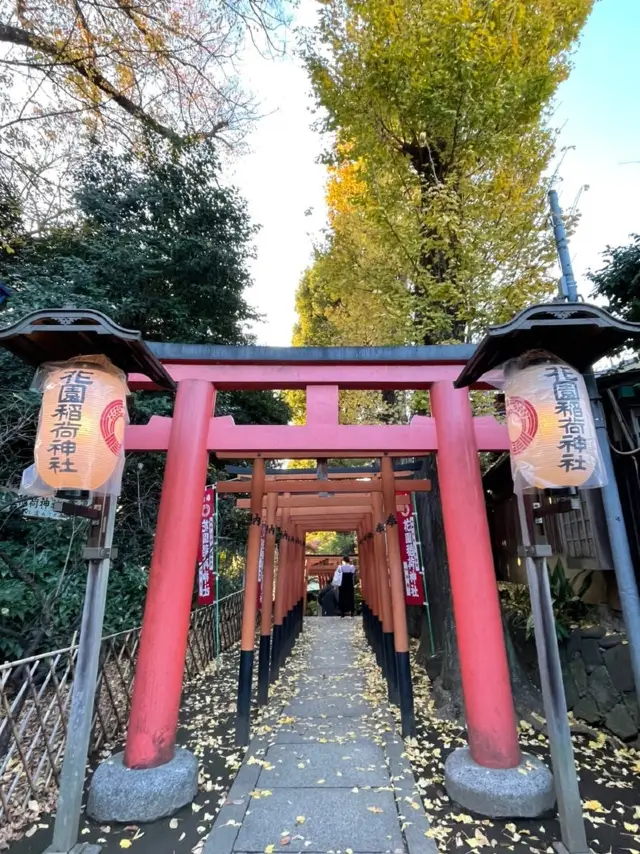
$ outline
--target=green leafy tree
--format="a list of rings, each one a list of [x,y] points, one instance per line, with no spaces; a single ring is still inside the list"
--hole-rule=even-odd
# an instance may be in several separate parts
[[[588,274],[590,279],[594,285],[594,294],[606,298],[612,311],[626,320],[636,322],[640,321],[640,235],[633,235],[629,245],[618,247],[607,247],[604,254],[605,266],[597,272]]]
[[[245,324],[256,317],[243,296],[249,281],[247,269],[253,231],[244,204],[235,191],[221,186],[218,163],[208,142],[177,150],[155,142],[141,156],[115,155],[100,149],[78,178],[76,217],[70,226],[11,243],[15,250],[0,257],[0,277],[14,292],[2,316],[3,326],[33,309],[69,305],[99,309],[124,326],[140,329],[147,339],[223,344],[249,343]],[[0,653],[9,658],[68,642],[79,621],[85,582],[81,554],[85,531],[79,524],[24,520],[15,491],[24,468],[31,464],[39,396],[27,390],[32,372],[4,352],[0,356],[0,487],[0,580]],[[130,455],[126,463],[116,531],[120,554],[111,576],[105,631],[115,631],[133,626],[140,620],[164,468],[164,454]],[[217,413],[233,415],[238,423],[287,423],[290,410],[280,398],[269,392],[225,393],[217,395]],[[247,519],[228,502],[221,502],[221,525],[229,567],[243,550]],[[152,414],[171,415],[172,397],[161,393],[136,393],[129,399],[131,421],[144,424]],[[225,477],[224,472],[212,465],[210,478]],[[19,219],[12,224],[13,234],[20,234]]]
[[[308,550],[320,555],[322,554],[339,555],[352,555],[356,553],[355,533],[351,532],[321,531],[307,534],[307,546]]]
[[[243,324],[256,317],[243,296],[249,281],[247,263],[255,230],[236,191],[219,185],[219,166],[212,146],[207,143],[175,150],[160,142],[149,146],[141,157],[98,150],[80,174],[77,194],[78,218],[69,226],[26,241],[17,256],[2,270],[3,278],[15,292],[5,316],[6,321],[34,307],[67,305],[90,306],[111,315],[124,326],[140,330],[147,340],[187,340],[200,343],[238,343],[247,339]]]
[[[552,235],[546,224],[546,179],[554,153],[556,136],[548,121],[555,91],[570,71],[570,55],[593,4],[591,0],[321,0],[318,26],[309,34],[306,57],[323,129],[332,133],[333,145],[327,154],[329,227],[300,286],[295,343],[431,344],[474,340],[489,323],[503,322],[527,304],[546,298],[555,288],[549,272],[554,255]],[[437,561],[427,555],[431,610],[443,663],[443,686],[459,690],[448,571],[439,536],[441,530],[435,461],[429,458],[424,464],[436,487],[421,504],[421,530],[433,532]],[[355,408],[383,421],[404,419],[408,411],[426,411],[425,395],[355,400]]]
[[[13,188],[4,181],[0,179],[0,256],[4,258],[15,253],[16,247],[21,242],[22,223],[20,202]]]
[[[319,24],[309,39],[307,61],[316,98],[326,117],[323,124],[338,140],[329,156],[335,171],[330,180],[329,207],[334,214],[327,240],[314,266],[315,305],[329,304],[329,318],[338,319],[340,304],[372,314],[369,303],[376,295],[379,309],[373,316],[396,313],[395,323],[382,325],[382,333],[418,343],[468,340],[488,322],[505,319],[529,301],[545,296],[553,289],[548,270],[554,252],[546,222],[544,173],[553,157],[555,136],[548,126],[548,112],[557,86],[568,75],[570,54],[594,0],[462,0],[393,0],[323,0]],[[355,335],[376,325],[359,323],[360,313],[350,328]],[[341,174],[344,168],[357,171],[355,179]]]

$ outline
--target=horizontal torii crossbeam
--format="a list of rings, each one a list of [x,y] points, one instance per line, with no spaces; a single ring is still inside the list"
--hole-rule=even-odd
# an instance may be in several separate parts
[[[379,457],[383,455],[408,457],[423,455],[438,449],[437,432],[434,417],[415,416],[408,425],[345,425],[339,423],[338,386],[317,385],[307,387],[307,423],[303,425],[236,425],[231,416],[210,417],[205,445],[221,459],[254,458],[260,456],[266,459],[285,459],[304,458],[308,456],[331,458],[345,457],[358,458]],[[147,425],[129,425],[125,435],[126,451],[159,451],[168,449],[172,422],[171,417],[153,416]],[[508,448],[507,428],[490,415],[474,418],[475,441],[479,451],[500,451]]]
[[[327,512],[338,513],[345,509],[366,510],[372,506],[372,496],[368,494],[362,495],[358,494],[339,495],[333,498],[324,498],[314,495],[286,496],[278,495],[278,511],[285,509],[315,509],[319,512]],[[250,499],[236,499],[236,508],[244,510],[250,509]],[[398,494],[397,503],[398,508],[405,507],[408,503]],[[263,503],[263,509],[267,507],[266,499]]]
[[[332,466],[326,468],[326,475],[329,480],[349,478],[363,478],[380,477],[380,466],[372,465],[362,465],[358,466]],[[299,468],[291,469],[265,466],[265,473],[267,478],[276,480],[289,478],[293,476],[297,479],[310,479],[318,476],[317,466],[313,468]],[[404,461],[394,466],[394,474],[395,478],[404,477],[412,477],[422,467],[420,462],[408,463]],[[236,479],[250,479],[253,471],[252,466],[242,466],[226,465],[225,470],[229,475],[234,475]]]
[[[348,480],[330,481],[317,479],[301,480],[290,479],[292,480],[267,480],[264,489],[265,493],[288,493],[315,494],[321,491],[337,493],[360,493],[381,492],[383,483],[379,480]],[[396,479],[396,484],[398,491],[411,492],[423,492],[430,491],[431,485],[429,480]],[[251,493],[251,483],[246,481],[218,481],[217,488],[219,494],[240,493]]]

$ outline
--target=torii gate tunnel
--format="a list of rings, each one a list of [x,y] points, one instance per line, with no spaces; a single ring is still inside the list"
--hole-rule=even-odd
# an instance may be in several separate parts
[[[282,530],[275,599],[265,594],[260,621],[259,702],[265,703],[269,688],[302,626],[305,596],[305,533],[314,530],[356,530],[360,541],[359,564],[367,634],[384,668],[391,701],[400,704],[404,736],[415,732],[403,582],[397,520],[397,493],[430,487],[417,479],[395,482],[392,460],[436,453],[470,750],[474,760],[483,767],[505,769],[519,765],[520,752],[477,452],[508,450],[507,429],[490,416],[473,417],[467,389],[454,389],[454,382],[474,349],[466,346],[399,348],[241,348],[162,344],[151,347],[177,385],[173,417],[153,417],[148,424],[128,426],[125,439],[126,451],[167,451],[167,455],[124,761],[130,769],[158,768],[173,759],[200,529],[201,508],[210,451],[220,458],[254,460],[251,481],[219,483],[219,490],[249,493],[252,518],[248,539],[236,738],[241,745],[248,741],[255,630],[258,614],[258,571],[261,529],[266,526],[263,590],[272,591],[276,525]],[[306,423],[301,426],[236,425],[231,417],[214,416],[217,391],[306,389]],[[415,416],[408,425],[340,425],[338,399],[340,389],[429,391],[432,416]],[[295,479],[295,469],[286,481],[265,476],[265,461],[297,458],[380,459],[380,475],[367,480]],[[154,389],[152,380],[134,373],[128,378],[132,390]],[[489,374],[472,387],[493,388]],[[316,497],[330,490],[332,498]]]
[[[306,596],[306,569],[311,560],[304,555],[306,533],[319,529],[357,533],[360,550],[360,568],[368,568],[361,576],[363,589],[371,581],[368,600],[376,606],[374,613],[365,597],[365,617],[374,616],[373,622],[367,621],[371,642],[374,646],[388,682],[390,700],[402,709],[404,735],[414,735],[412,696],[401,562],[397,533],[393,531],[391,545],[382,556],[387,580],[385,597],[378,597],[376,563],[374,558],[370,567],[362,559],[375,536],[379,539],[397,523],[396,509],[405,509],[406,497],[395,497],[399,484],[404,493],[429,490],[430,482],[421,480],[402,480],[394,475],[391,458],[383,457],[380,476],[352,471],[350,481],[329,473],[328,480],[296,479],[295,472],[269,475],[265,484],[267,499],[259,515],[250,501],[239,500],[238,506],[252,511],[252,520],[265,537],[274,537],[277,529],[282,531],[279,554],[279,575],[276,593],[272,644],[271,639],[272,622],[271,605],[263,599],[258,680],[258,702],[267,703],[268,683],[276,678],[281,664],[301,628]],[[250,669],[240,673],[237,730],[242,743],[248,736],[249,695],[251,684]],[[290,612],[281,613],[280,576],[296,578]],[[271,590],[273,585],[273,546],[265,544],[264,590]],[[248,491],[247,481],[227,481],[217,485],[221,493]],[[254,468],[264,478],[264,462],[258,459]],[[388,614],[386,632],[382,618],[383,606]],[[325,492],[314,496],[322,483]],[[400,612],[394,619],[392,611],[395,607]],[[394,544],[398,546],[397,555],[393,551]]]

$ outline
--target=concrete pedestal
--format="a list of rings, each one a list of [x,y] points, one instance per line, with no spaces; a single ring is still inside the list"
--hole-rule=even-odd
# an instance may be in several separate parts
[[[445,765],[445,788],[450,798],[464,808],[476,814],[493,818],[535,818],[549,813],[554,809],[556,801],[553,777],[547,766],[532,756],[523,753],[521,765],[508,769],[492,769],[481,766],[473,760],[468,748],[458,748],[447,758]]]
[[[198,783],[198,761],[192,753],[185,749],[176,748],[173,760],[156,768],[140,770],[129,769],[123,763],[123,753],[116,754],[97,768],[92,779],[87,806],[87,815],[99,822],[110,822],[131,823],[150,822],[171,815],[194,799]]]

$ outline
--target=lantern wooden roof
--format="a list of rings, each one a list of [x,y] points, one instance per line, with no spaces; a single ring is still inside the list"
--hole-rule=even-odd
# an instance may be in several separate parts
[[[458,388],[469,386],[485,373],[529,350],[538,349],[549,351],[580,371],[584,371],[601,358],[631,340],[640,340],[640,324],[617,319],[605,310],[592,304],[556,301],[527,307],[508,323],[489,327],[487,333],[465,366],[455,383]]]
[[[100,312],[89,309],[46,309],[33,312],[10,326],[0,330],[0,346],[10,351],[24,362],[34,367],[49,361],[62,361],[83,355],[104,354],[119,368],[126,373],[141,372],[151,378],[158,388],[166,390],[175,390],[175,382],[142,338],[140,331],[125,329]]]

